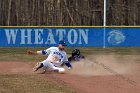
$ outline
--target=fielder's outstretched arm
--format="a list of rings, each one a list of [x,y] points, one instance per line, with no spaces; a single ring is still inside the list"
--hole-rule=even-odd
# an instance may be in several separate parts
[[[72,69],[72,66],[69,61],[66,61],[64,62],[65,64],[68,68],[68,69]]]
[[[48,53],[44,50],[40,50],[42,51],[34,51],[36,52],[32,51],[27,51],[27,54],[31,55],[34,54],[40,54],[44,55]]]

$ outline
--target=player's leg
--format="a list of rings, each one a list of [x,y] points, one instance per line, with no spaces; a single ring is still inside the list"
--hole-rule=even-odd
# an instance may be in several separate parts
[[[60,67],[56,67],[50,62],[46,60],[42,62],[45,67],[50,69],[55,72],[62,73],[66,72],[65,71],[65,69]]]
[[[54,65],[53,70],[54,72],[63,73],[65,72],[65,69],[60,67],[55,67]]]
[[[34,72],[43,67],[44,66],[43,63],[39,62],[34,66],[33,70]]]

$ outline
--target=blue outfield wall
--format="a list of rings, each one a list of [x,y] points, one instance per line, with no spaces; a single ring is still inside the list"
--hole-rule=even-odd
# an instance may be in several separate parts
[[[140,46],[140,28],[122,28],[118,27],[114,28],[89,28],[85,27],[71,28],[33,28],[24,27],[18,28],[14,27],[10,28],[2,27],[4,28],[0,28],[0,47],[32,47],[51,46],[57,46],[59,40],[60,40],[64,39],[69,47],[107,47],[118,46],[122,47],[131,46]]]

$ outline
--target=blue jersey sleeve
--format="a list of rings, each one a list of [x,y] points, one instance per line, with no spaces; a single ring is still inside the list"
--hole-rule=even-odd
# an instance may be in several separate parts
[[[46,54],[50,54],[51,50],[53,50],[53,47],[51,47],[45,50],[42,50],[42,54],[45,55]]]
[[[46,50],[42,50],[42,54],[45,55],[47,53]]]
[[[70,68],[68,67],[72,68],[72,66],[69,61],[66,61],[64,62],[67,67]]]

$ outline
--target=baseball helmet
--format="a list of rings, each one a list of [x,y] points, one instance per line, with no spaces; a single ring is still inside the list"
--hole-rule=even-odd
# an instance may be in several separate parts
[[[73,50],[72,51],[72,56],[79,55],[80,55],[80,50],[79,49],[75,49]]]
[[[60,44],[64,46],[68,46],[67,45],[64,40],[60,40],[59,43]]]

